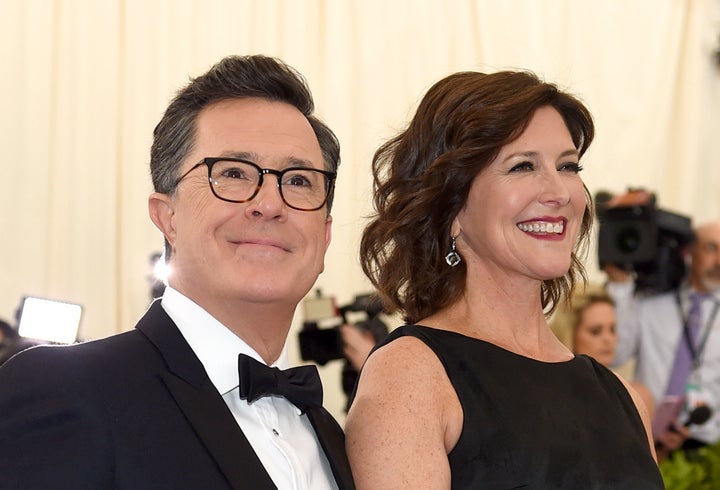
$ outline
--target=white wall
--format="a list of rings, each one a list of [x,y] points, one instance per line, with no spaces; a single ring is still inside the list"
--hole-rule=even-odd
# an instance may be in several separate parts
[[[334,215],[334,239],[318,286],[344,303],[369,287],[356,261],[358,238],[370,206],[370,159],[375,148],[404,124],[422,93],[436,80],[456,70],[493,71],[507,67],[530,69],[583,97],[596,117],[597,138],[586,157],[583,176],[590,190],[624,191],[630,185],[656,190],[661,207],[692,216],[697,222],[720,217],[720,69],[712,58],[720,43],[720,3],[716,0],[356,0],[3,0],[0,4],[0,91],[4,96],[0,119],[2,144],[1,217],[0,317],[10,319],[24,293],[78,302],[86,307],[81,334],[90,339],[132,328],[148,302],[149,254],[162,248],[162,238],[147,218],[146,201],[151,188],[147,163],[152,130],[176,89],[227,54],[262,53],[281,57],[306,75],[314,92],[319,112],[337,133],[342,143],[342,159]],[[323,369],[334,412],[339,413],[339,365]],[[588,260],[591,275],[597,277],[594,254]],[[298,352],[293,334],[289,347],[292,357]]]

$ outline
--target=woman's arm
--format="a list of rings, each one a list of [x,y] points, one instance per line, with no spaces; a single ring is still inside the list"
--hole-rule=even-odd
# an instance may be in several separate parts
[[[648,441],[653,458],[657,461],[657,457],[655,449],[655,446],[652,434],[651,423],[651,418],[647,408],[642,398],[629,382],[625,381],[621,376],[617,376],[626,388],[632,399],[639,413],[646,431]]]
[[[414,337],[402,337],[379,349],[368,358],[360,377],[357,393],[346,422],[346,446],[357,489],[450,489],[450,469],[447,455],[457,441],[462,427],[462,411],[459,401],[440,361],[426,345]]]

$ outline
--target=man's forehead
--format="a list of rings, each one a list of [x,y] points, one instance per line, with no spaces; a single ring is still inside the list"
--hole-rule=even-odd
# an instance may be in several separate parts
[[[701,226],[697,228],[696,233],[697,242],[702,243],[711,242],[720,243],[720,223],[710,223]]]
[[[258,164],[272,161],[274,166],[305,166],[322,168],[324,164],[322,153],[318,139],[309,121],[298,109],[288,103],[251,97],[245,98],[226,99],[210,104],[201,110],[195,122],[195,150],[191,160],[210,152],[216,157],[226,156],[248,159]]]
[[[695,232],[695,242],[693,249],[696,253],[713,252],[720,249],[720,222],[717,227],[712,224],[705,225],[697,228]]]

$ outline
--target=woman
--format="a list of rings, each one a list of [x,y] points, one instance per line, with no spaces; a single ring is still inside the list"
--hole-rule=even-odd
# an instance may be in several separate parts
[[[617,341],[615,330],[616,318],[615,306],[611,297],[602,289],[593,287],[582,293],[574,295],[570,304],[565,303],[553,315],[551,326],[556,335],[578,355],[586,355],[592,357],[608,368],[614,360]],[[671,421],[672,430],[662,430],[657,427],[653,434],[657,459],[661,461],[668,458],[672,452],[680,448],[689,436],[689,430],[674,416]],[[652,393],[644,384],[633,381],[629,383],[643,401],[651,421],[655,413],[655,403]],[[652,421],[662,427],[667,418],[660,409],[657,420]]]
[[[590,287],[581,294],[575,294],[569,304],[565,303],[554,313],[551,325],[553,331],[575,354],[590,356],[606,367],[610,367],[614,359],[617,342],[617,337],[615,332],[616,318],[615,306],[612,298],[604,292],[602,288]],[[651,420],[654,413],[654,400],[647,386],[634,381],[629,383],[641,398]]]
[[[400,309],[408,325],[395,329],[366,360],[346,425],[346,444],[358,489],[526,488],[662,488],[649,435],[647,414],[636,394],[605,367],[586,357],[576,357],[552,334],[546,319],[563,296],[585,275],[576,251],[587,242],[592,217],[591,198],[579,176],[580,160],[594,137],[592,116],[577,99],[525,72],[474,73],[456,73],[436,83],[422,100],[407,129],[378,149],[373,162],[376,213],[364,232],[361,243],[361,264],[385,303],[386,310]]]

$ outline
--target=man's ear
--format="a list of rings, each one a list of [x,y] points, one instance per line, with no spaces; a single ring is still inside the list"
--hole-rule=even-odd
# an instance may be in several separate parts
[[[165,238],[169,243],[171,247],[174,245],[176,234],[174,223],[174,202],[170,196],[162,193],[154,192],[149,196],[148,203],[149,214],[151,219],[155,225],[163,234]]]
[[[326,242],[325,251],[327,251],[327,247],[328,248],[332,238],[332,216],[328,214],[326,221],[325,228],[326,238]]]

